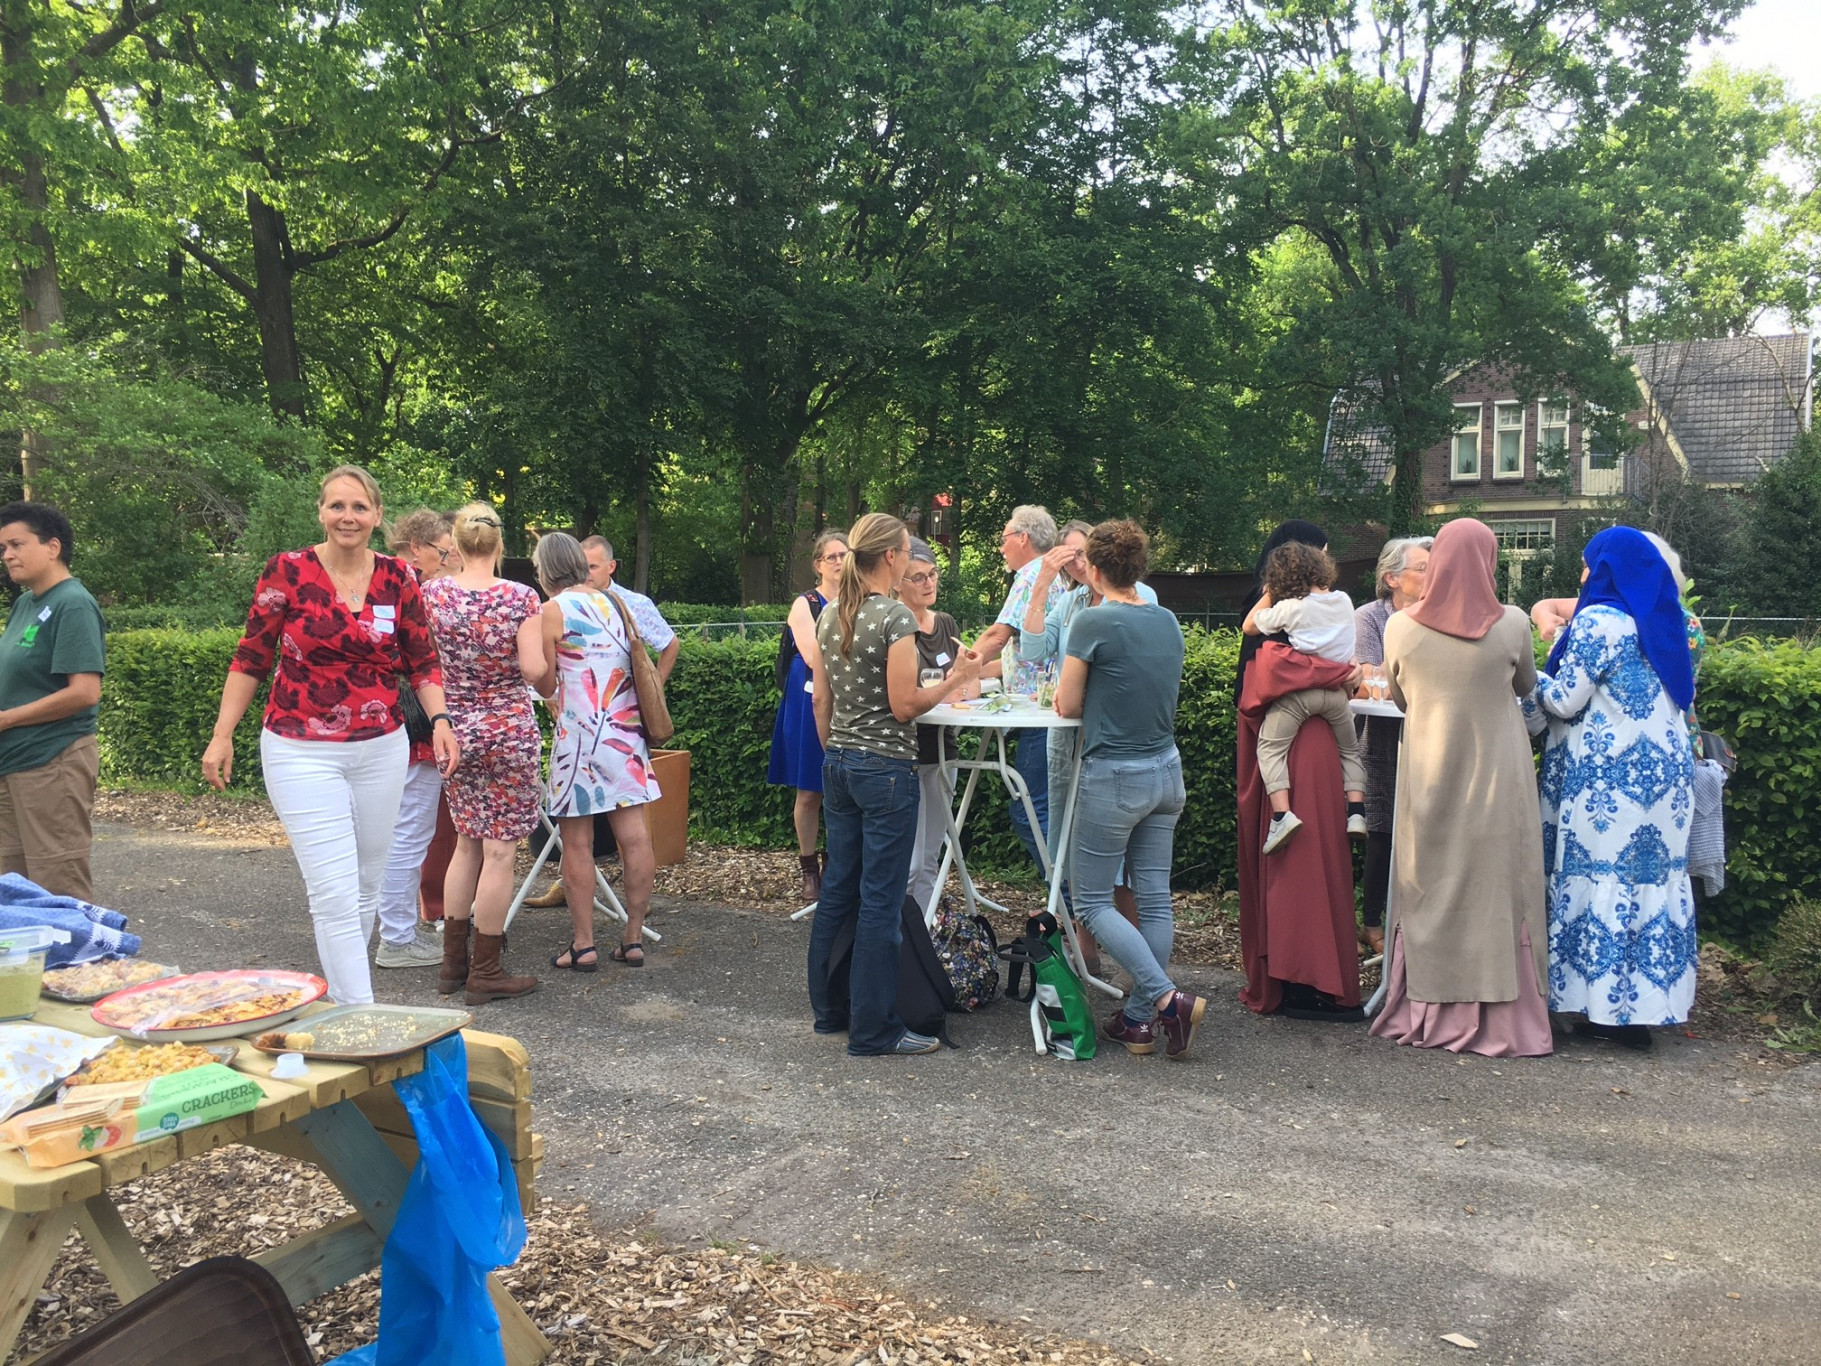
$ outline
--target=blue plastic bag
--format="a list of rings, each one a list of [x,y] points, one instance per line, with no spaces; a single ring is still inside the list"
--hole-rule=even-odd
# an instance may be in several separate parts
[[[517,1260],[527,1238],[516,1180],[504,1145],[480,1123],[469,1101],[465,1049],[459,1033],[426,1049],[424,1072],[393,1083],[413,1122],[420,1154],[382,1254],[378,1341],[334,1359],[339,1366],[502,1366],[504,1355],[498,1316],[486,1287],[487,1273]]]

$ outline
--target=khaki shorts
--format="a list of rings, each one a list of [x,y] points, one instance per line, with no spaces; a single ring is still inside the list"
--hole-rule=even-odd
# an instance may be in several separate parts
[[[34,769],[0,775],[0,872],[19,872],[51,893],[92,900],[90,858],[92,843],[91,819],[97,783],[98,750],[95,736],[83,736],[47,764]]]

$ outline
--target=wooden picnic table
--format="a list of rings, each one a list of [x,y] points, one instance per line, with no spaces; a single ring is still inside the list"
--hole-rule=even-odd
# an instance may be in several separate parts
[[[294,1305],[300,1305],[377,1266],[418,1152],[411,1122],[391,1083],[423,1071],[423,1049],[362,1064],[310,1061],[305,1076],[281,1081],[271,1077],[276,1058],[252,1048],[250,1036],[241,1040],[232,1068],[258,1081],[266,1097],[248,1113],[53,1168],[32,1168],[16,1150],[0,1151],[0,1361],[6,1358],[73,1225],[123,1302],[131,1301],[160,1282],[112,1201],[111,1189],[228,1144],[238,1143],[316,1164],[342,1192],[356,1212],[251,1257],[274,1274]],[[531,1207],[543,1140],[531,1132],[530,1067],[526,1049],[510,1037],[465,1029],[470,1098],[482,1123],[501,1139],[512,1161],[524,1204]],[[492,1275],[488,1284],[500,1318],[508,1366],[528,1366],[548,1356],[552,1345]],[[106,1035],[84,1007],[42,1000],[33,1021],[86,1036]],[[329,1007],[319,1004],[303,1017]]]

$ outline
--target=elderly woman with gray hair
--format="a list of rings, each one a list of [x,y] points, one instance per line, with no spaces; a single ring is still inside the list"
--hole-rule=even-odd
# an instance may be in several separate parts
[[[626,608],[593,586],[585,552],[565,533],[548,533],[536,543],[533,563],[547,598],[541,613],[546,673],[533,684],[541,696],[556,699],[556,721],[549,756],[547,809],[562,834],[561,878],[572,920],[569,944],[549,960],[553,968],[594,973],[601,959],[594,941],[593,819],[605,812],[621,856],[627,921],[620,942],[605,956],[629,969],[643,966],[642,932],[655,876],[655,858],[643,806],[662,795],[650,762],[633,676],[631,650],[638,648]]]
[[[1366,815],[1368,831],[1365,854],[1362,943],[1374,953],[1384,952],[1384,923],[1391,868],[1393,814],[1401,720],[1374,717],[1364,719],[1361,753],[1366,773]],[[1417,602],[1422,596],[1433,537],[1394,538],[1383,545],[1375,569],[1376,598],[1355,611],[1356,663],[1380,668],[1384,662],[1383,633],[1389,618]]]

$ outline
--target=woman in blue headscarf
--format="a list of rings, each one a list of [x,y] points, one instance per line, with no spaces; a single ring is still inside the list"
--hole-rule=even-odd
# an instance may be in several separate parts
[[[1694,679],[1679,588],[1658,550],[1640,531],[1616,526],[1595,535],[1585,550],[1586,571],[1574,616],[1557,640],[1525,710],[1532,731],[1547,730],[1541,777],[1545,869],[1548,881],[1551,1009],[1586,1016],[1575,1031],[1643,1049],[1652,1042],[1647,1026],[1683,1023],[1694,998],[1697,954],[1693,898],[1687,863],[1694,769],[1683,718],[1693,698]]]

